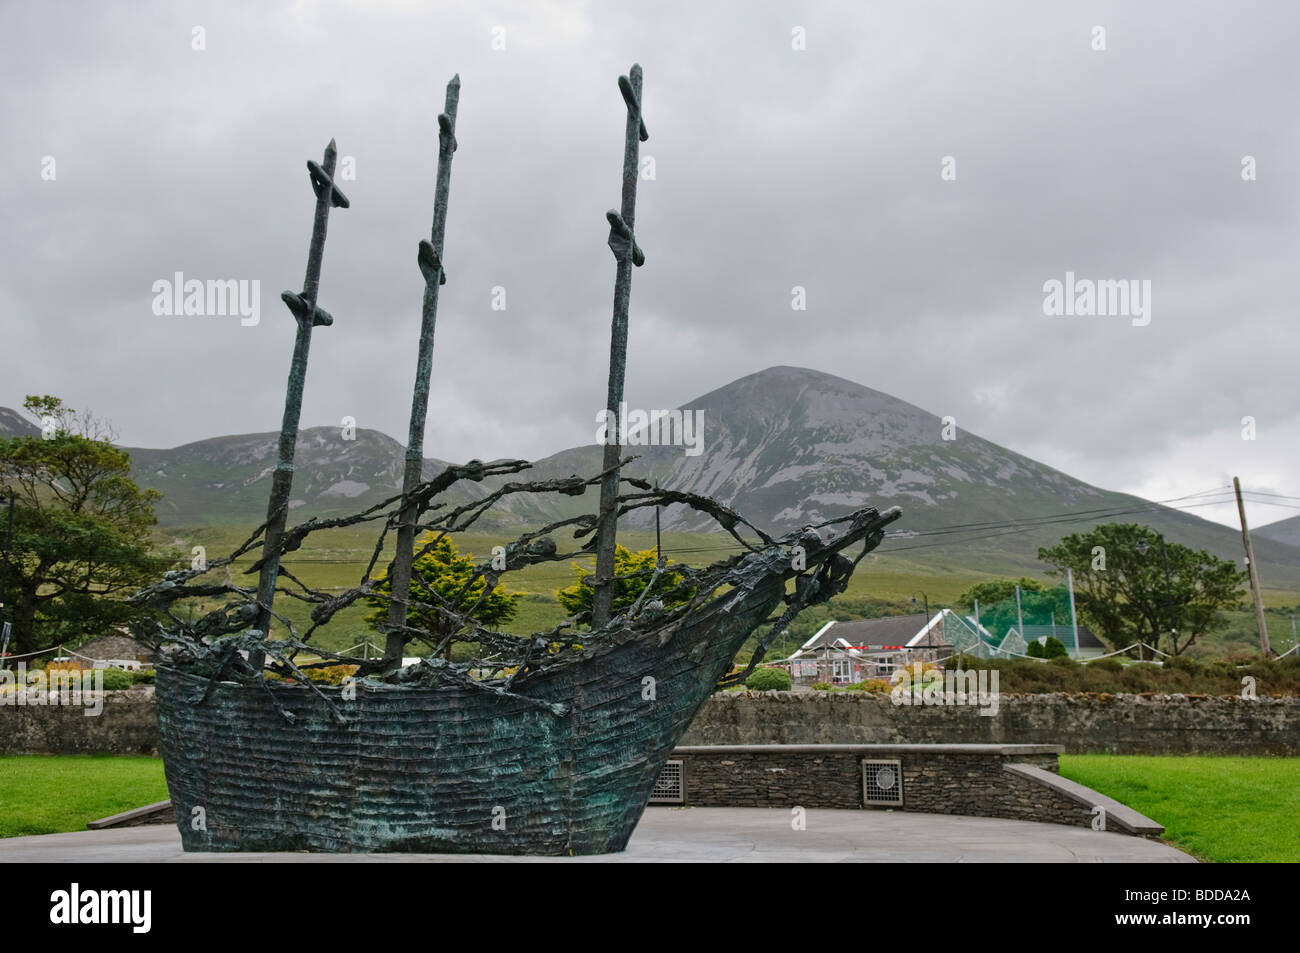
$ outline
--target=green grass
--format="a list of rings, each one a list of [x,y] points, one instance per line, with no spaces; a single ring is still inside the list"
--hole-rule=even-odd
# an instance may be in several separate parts
[[[1093,754],[1061,756],[1061,775],[1092,788],[1152,818],[1166,828],[1165,840],[1203,860],[1215,862],[1300,862],[1300,758],[1189,756],[1142,756]]]
[[[919,621],[926,601],[931,609],[953,605],[958,596],[972,585],[993,579],[1026,575],[1056,584],[1060,581],[1044,575],[1045,567],[1033,561],[1011,565],[996,552],[967,546],[869,554],[859,566],[845,593],[828,606],[802,613],[785,638],[773,648],[772,658],[795,649],[829,618],[846,619],[914,611]],[[308,585],[336,594],[360,583],[379,531],[378,524],[369,523],[312,534],[298,551],[288,554],[283,564]],[[522,635],[551,628],[567,615],[554,596],[555,591],[575,581],[569,563],[540,564],[505,577],[507,590],[525,593],[516,616],[503,630]],[[227,554],[246,538],[252,527],[220,524],[202,527],[167,526],[156,531],[156,544],[177,555],[177,567],[189,567],[192,546],[203,545],[210,560]],[[1258,652],[1258,638],[1252,609],[1226,612],[1224,628],[1200,638],[1188,654],[1207,658]],[[725,533],[663,533],[663,550],[673,560],[700,567],[740,551]],[[366,639],[380,645],[384,641],[364,619],[370,607],[355,605],[338,613],[330,625],[312,638],[322,648],[338,651]],[[1296,592],[1267,590],[1268,622],[1275,648],[1283,652],[1292,645],[1289,616],[1296,603]],[[459,549],[482,559],[496,546],[514,541],[520,526],[453,535]],[[228,581],[255,587],[256,577],[244,573],[260,554],[260,548],[240,559],[231,572],[217,571],[204,581]],[[301,634],[309,625],[310,604],[280,595],[275,608],[291,620]],[[634,551],[654,548],[654,532],[626,529],[618,541]],[[576,549],[581,543],[562,531],[554,538],[564,550]],[[217,607],[219,600],[192,600],[196,616]],[[381,573],[391,555],[391,545],[375,568]],[[176,608],[183,618],[190,609],[184,602]],[[577,560],[585,568],[592,564],[589,557]],[[288,633],[277,623],[272,630],[281,635]]]
[[[66,756],[19,755],[0,757],[0,837],[9,837],[85,830],[87,822],[165,799],[168,795],[161,759],[147,756],[80,755]]]
[[[1174,756],[1071,755],[1060,758],[1062,775],[1114,798],[1165,825],[1167,841],[1201,859],[1218,862],[1300,862],[1300,758]],[[22,756],[0,756],[0,837],[85,830],[86,822],[167,798],[161,759],[141,756]]]
[[[933,607],[952,600],[971,585],[991,577],[987,574],[965,571],[939,563],[925,566],[910,559],[868,556],[843,597],[845,604],[837,614],[845,619],[858,616],[854,604],[868,600],[890,603],[893,612],[910,608],[911,595],[924,592]],[[365,570],[378,532],[376,525],[368,524],[323,532],[309,538],[302,548],[286,557],[283,565],[310,585],[336,594],[358,584]],[[522,635],[550,628],[567,616],[553,594],[575,580],[571,562],[537,565],[509,575],[503,582],[508,590],[523,593],[516,616],[503,630]],[[245,539],[250,529],[242,526],[222,525],[203,527],[168,527],[157,532],[158,547],[178,553],[177,568],[188,567],[192,546],[203,545],[210,560],[227,554]],[[671,559],[700,567],[739,552],[739,547],[725,534],[666,532],[662,539],[664,551]],[[324,648],[337,651],[367,639],[382,646],[383,640],[363,618],[372,609],[357,605],[341,611],[313,640]],[[514,540],[519,528],[454,535],[459,550],[483,559],[494,547]],[[302,633],[309,625],[310,605],[281,595],[275,605]],[[243,574],[260,553],[260,549],[238,560],[232,572],[216,571],[205,581],[230,581],[242,585],[255,584],[256,577]],[[798,647],[831,613],[809,616],[789,638],[785,647]],[[655,535],[647,531],[624,531],[618,541],[635,551],[654,548]],[[195,617],[217,607],[220,600],[192,600]],[[575,549],[582,543],[561,532],[555,539],[565,549]],[[375,572],[381,572],[392,552],[389,548],[380,559]],[[591,556],[576,561],[590,572]],[[189,611],[185,602],[176,608],[183,618]],[[281,626],[274,625],[277,634],[286,634]]]

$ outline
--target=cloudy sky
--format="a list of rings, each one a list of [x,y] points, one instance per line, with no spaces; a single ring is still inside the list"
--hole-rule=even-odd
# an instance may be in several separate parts
[[[635,407],[671,407],[772,364],[797,364],[840,375],[956,419],[959,426],[1096,484],[1160,500],[1217,486],[1237,472],[1249,487],[1300,496],[1300,399],[1295,280],[1300,259],[1299,8],[1289,3],[469,3],[8,3],[0,14],[0,406],[18,407],[26,393],[52,393],[111,420],[127,446],[170,446],[218,434],[277,430],[294,327],[277,294],[301,286],[314,202],[303,166],[335,136],[356,177],[342,183],[353,207],[332,213],[319,301],[337,320],[314,335],[303,425],[338,424],[343,417],[404,438],[423,285],[414,251],[430,230],[439,113],[447,80],[459,71],[462,87],[426,453],[443,459],[541,455],[592,440],[594,410],[603,406],[614,266],[602,213],[619,202],[624,107],[614,80],[640,61],[655,178],[641,182],[636,231],[649,261],[634,274],[627,399]],[[155,280],[185,278],[260,280],[261,317],[154,315]],[[1077,277],[1150,281],[1150,317],[1044,315],[1044,282]],[[791,309],[793,287],[806,288],[806,312]],[[1295,513],[1258,508],[1256,524]],[[1255,417],[1256,440],[1241,439],[1244,416]],[[493,310],[493,288],[505,288],[505,310]],[[1200,513],[1231,523],[1229,507]]]

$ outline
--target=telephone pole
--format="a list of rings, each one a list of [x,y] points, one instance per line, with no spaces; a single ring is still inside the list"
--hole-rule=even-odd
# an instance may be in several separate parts
[[[1271,650],[1260,590],[1259,579],[1246,517],[1239,480],[1234,475],[1233,482],[1239,514],[1253,600],[1262,651],[1266,657],[1271,654]]]

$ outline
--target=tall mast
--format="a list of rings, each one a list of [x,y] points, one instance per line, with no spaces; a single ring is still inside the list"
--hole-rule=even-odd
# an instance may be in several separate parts
[[[306,273],[301,295],[286,291],[280,296],[296,319],[297,329],[287,386],[277,462],[272,479],[258,588],[258,613],[255,625],[265,636],[269,635],[280,556],[279,552],[286,524],[293,477],[294,460],[312,331],[315,326],[330,326],[334,319],[317,305],[321,268],[330,210],[334,207],[348,208],[350,203],[333,181],[337,152],[336,142],[331,138],[320,165],[310,159],[307,163],[311,184],[317,199]],[[248,659],[255,671],[260,672],[265,660],[262,651],[252,651]]]
[[[618,84],[627,108],[621,213],[611,209],[606,215],[611,227],[608,243],[617,262],[614,296],[606,412],[606,439],[603,456],[603,469],[607,471],[601,485],[592,622],[593,627],[604,624],[612,615],[616,534],[616,499],[618,494],[619,474],[616,467],[620,459],[621,406],[623,402],[632,268],[644,264],[644,255],[635,240],[635,211],[639,161],[639,143],[648,139],[641,108],[642,70],[639,64],[633,64],[628,75],[619,77]]]
[[[440,144],[431,239],[419,243],[418,263],[425,280],[421,326],[403,480],[403,502],[399,517],[395,557],[390,575],[391,589],[388,623],[399,628],[406,625],[418,513],[410,495],[422,479],[424,433],[427,415],[434,336],[440,286],[446,282],[442,261],[452,158],[457,147],[455,130],[460,84],[458,73],[447,85],[444,112],[438,116]],[[385,639],[384,672],[399,668],[407,639],[402,631],[389,631]]]

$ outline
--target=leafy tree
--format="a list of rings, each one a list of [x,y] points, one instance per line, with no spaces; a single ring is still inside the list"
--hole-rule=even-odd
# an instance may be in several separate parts
[[[501,626],[514,618],[520,593],[509,592],[499,585],[484,595],[488,581],[482,577],[467,585],[479,566],[470,553],[461,553],[449,537],[444,536],[431,547],[416,557],[412,565],[407,621],[408,626],[427,630],[436,642],[455,632],[457,625],[433,607],[440,605],[469,616],[485,627]],[[375,628],[387,621],[392,589],[391,582],[386,572],[373,589],[382,596],[367,596],[367,602],[376,609],[365,618]],[[416,542],[418,552],[434,540],[435,534],[427,533]],[[445,651],[450,659],[451,647],[449,643]]]
[[[654,548],[634,553],[621,545],[616,545],[614,568],[615,573],[613,611],[616,615],[631,607],[643,592],[657,563],[657,555]],[[585,580],[594,573],[594,566],[584,567],[573,563],[572,568],[577,577],[574,585],[556,591],[556,598],[570,615],[591,611],[594,588]],[[664,571],[646,599],[660,598],[668,609],[686,604],[695,595],[693,586],[678,592],[684,580],[681,572]]]
[[[0,439],[0,497],[16,496],[13,539],[4,616],[13,623],[12,652],[23,653],[101,633],[141,615],[141,611],[124,603],[121,598],[157,578],[171,560],[152,553],[150,537],[158,491],[140,488],[130,478],[130,455],[113,445],[114,434],[91,414],[65,407],[59,397],[28,395],[23,407],[42,424],[42,435]]]
[[[1036,639],[1028,642],[1025,654],[1029,657],[1034,658],[1046,658],[1045,649],[1043,643]]]
[[[1073,570],[1078,610],[1110,643],[1121,646],[1142,640],[1178,655],[1192,645],[1198,636],[1225,625],[1224,610],[1239,608],[1245,573],[1238,571],[1232,562],[1170,541],[1166,545],[1169,575],[1167,583],[1158,534],[1143,525],[1111,523],[1099,526],[1087,533],[1068,535],[1058,545],[1038,550],[1039,559],[1053,566],[1053,574],[1063,575],[1067,569]]]

